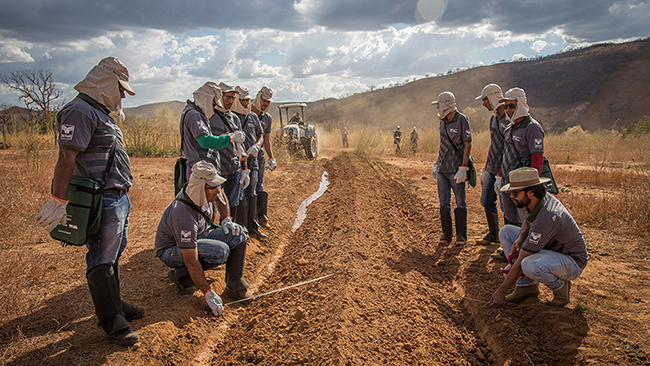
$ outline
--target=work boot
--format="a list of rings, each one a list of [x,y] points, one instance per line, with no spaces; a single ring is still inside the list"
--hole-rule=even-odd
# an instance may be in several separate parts
[[[242,226],[243,227],[248,227],[248,216],[249,198],[244,201],[240,200],[239,204],[237,207],[236,217],[234,217],[236,223]]]
[[[131,346],[138,342],[139,338],[137,334],[131,330],[130,325],[124,316],[120,296],[118,283],[112,265],[104,264],[97,267],[90,272],[87,277],[88,285],[95,308],[95,313],[106,334],[106,337],[114,343],[123,346]]]
[[[500,252],[494,253],[491,256],[491,258],[497,261],[504,262],[508,262],[507,258],[504,252],[502,251],[498,251]]]
[[[174,269],[170,270],[168,273],[168,277],[174,284],[177,290],[178,294],[183,295],[188,295],[192,294],[197,290],[189,274],[188,268],[184,266]]]
[[[249,202],[248,210],[247,214],[248,218],[248,226],[247,226],[249,234],[259,239],[263,239],[268,237],[268,235],[264,233],[259,230],[260,225],[255,221],[255,217],[257,212],[257,199],[250,199]]]
[[[267,216],[268,200],[268,193],[264,191],[260,192],[257,192],[257,211],[256,218],[257,216],[257,221],[261,227],[265,227],[269,229],[271,228],[268,222],[269,220]]]
[[[553,291],[554,297],[552,301],[550,303],[551,305],[561,307],[565,306],[569,302],[570,298],[570,292],[571,282],[569,281],[565,281],[565,285],[559,290],[557,291]]]
[[[506,294],[505,300],[514,303],[518,303],[525,299],[525,298],[533,296],[537,296],[539,293],[538,285],[536,284],[529,286],[516,286],[514,291],[507,295]]]
[[[440,207],[440,217],[443,234],[439,240],[439,244],[447,244],[451,242],[452,238],[452,221],[451,212],[444,207]]]
[[[142,318],[145,312],[144,307],[140,306],[135,306],[121,299],[122,305],[122,309],[125,319],[128,321],[136,320]],[[119,259],[112,265],[115,276],[117,282],[118,290],[120,289]],[[98,325],[102,326],[101,325],[98,319]]]
[[[465,245],[467,241],[467,209],[460,208],[456,208],[454,211],[455,220],[456,228],[456,245]]]
[[[253,294],[248,291],[249,286],[243,278],[247,242],[244,242],[231,249],[226,264],[226,286],[224,292],[228,296],[238,300],[250,297]]]
[[[481,240],[477,242],[477,244],[486,245],[493,243],[499,243],[499,238],[498,234],[499,230],[498,219],[498,213],[492,212],[485,208],[486,217],[488,225],[489,231],[487,235]]]

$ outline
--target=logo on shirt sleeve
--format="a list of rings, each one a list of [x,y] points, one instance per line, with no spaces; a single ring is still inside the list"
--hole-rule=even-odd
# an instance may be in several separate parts
[[[187,243],[191,242],[191,231],[189,231],[181,230],[181,242]]]
[[[539,139],[536,138],[534,139],[535,145],[536,148],[541,148],[543,145],[543,139]]]
[[[531,232],[528,241],[532,244],[538,244],[542,234],[540,233]]]
[[[74,134],[75,126],[73,125],[68,125],[62,124],[61,127],[61,131],[60,136],[61,140],[69,141],[72,140]]]
[[[467,138],[471,137],[471,131],[469,130],[464,131],[466,132],[466,137],[469,137]]]

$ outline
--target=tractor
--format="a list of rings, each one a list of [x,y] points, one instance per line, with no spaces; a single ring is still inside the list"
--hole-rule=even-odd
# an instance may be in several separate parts
[[[314,159],[318,156],[319,150],[317,133],[314,125],[309,125],[304,122],[304,109],[308,106],[304,103],[292,103],[288,104],[283,104],[278,106],[280,118],[280,125],[282,129],[282,142],[287,148],[289,153],[295,156],[304,156],[309,159]],[[283,121],[282,112],[284,109],[287,123],[283,127]],[[290,110],[297,110],[299,107],[300,111],[290,115]]]

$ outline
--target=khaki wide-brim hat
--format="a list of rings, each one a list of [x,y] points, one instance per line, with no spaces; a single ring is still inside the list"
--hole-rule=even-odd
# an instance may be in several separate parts
[[[539,184],[546,183],[552,179],[545,177],[539,177],[537,169],[530,167],[523,167],[514,170],[509,173],[509,177],[510,183],[503,186],[500,190],[501,192],[505,192],[528,187],[534,186]]]

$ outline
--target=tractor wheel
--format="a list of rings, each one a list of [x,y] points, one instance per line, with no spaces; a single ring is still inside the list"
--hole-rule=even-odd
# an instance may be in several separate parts
[[[317,157],[319,152],[317,135],[314,133],[308,141],[306,141],[305,146],[305,151],[307,158],[312,159],[316,158]]]

